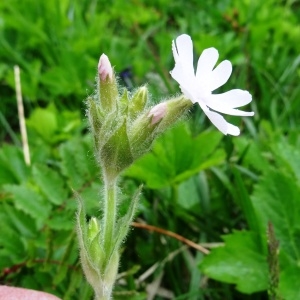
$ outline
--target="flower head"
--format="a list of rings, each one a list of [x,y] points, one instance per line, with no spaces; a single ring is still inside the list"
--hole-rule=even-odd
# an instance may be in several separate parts
[[[100,58],[99,60],[98,67],[98,72],[100,79],[104,81],[105,80],[107,79],[107,76],[111,81],[113,73],[113,72],[111,64],[107,56],[103,53]]]
[[[225,135],[229,134],[237,136],[240,132],[239,128],[229,123],[217,112],[239,116],[253,116],[254,112],[245,112],[235,108],[243,106],[251,102],[252,98],[251,94],[247,91],[236,89],[220,94],[212,94],[213,91],[226,83],[230,76],[232,71],[232,66],[229,60],[222,61],[214,70],[214,68],[219,56],[218,51],[214,48],[209,48],[203,51],[198,61],[197,69],[195,74],[193,63],[193,45],[190,36],[183,34],[178,37],[172,44],[173,55],[175,60],[175,67],[170,73],[173,78],[178,82],[182,91],[186,98],[190,99],[194,103],[198,103],[206,115],[215,126]]]

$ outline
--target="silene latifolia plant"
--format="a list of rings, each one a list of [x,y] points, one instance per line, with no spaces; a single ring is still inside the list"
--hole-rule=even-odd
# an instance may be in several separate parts
[[[221,86],[229,79],[232,69],[231,63],[227,60],[222,62],[214,69],[218,56],[218,51],[213,48],[205,49],[199,58],[196,74],[193,67],[193,47],[191,38],[185,34],[178,37],[172,44],[175,66],[171,75],[179,84],[183,94],[160,103],[152,107],[149,103],[149,94],[146,86],[139,87],[132,95],[125,89],[121,90],[109,60],[105,54],[101,55],[98,66],[97,87],[95,94],[87,99],[87,114],[95,146],[95,155],[101,169],[104,188],[100,203],[101,218],[93,217],[87,221],[83,202],[78,194],[77,231],[82,267],[87,280],[94,290],[96,300],[107,300],[112,298],[112,291],[117,275],[120,257],[120,247],[127,234],[136,210],[141,188],[133,196],[126,213],[123,217],[118,214],[118,205],[120,193],[118,189],[118,181],[122,172],[138,158],[149,151],[152,144],[156,137],[171,127],[180,119],[187,115],[190,108],[197,102],[210,120],[225,135],[239,135],[239,128],[229,123],[217,112],[241,116],[252,116],[254,112],[244,112],[235,108],[249,103],[252,99],[250,94],[246,91],[235,89],[222,94],[211,94],[215,89]]]

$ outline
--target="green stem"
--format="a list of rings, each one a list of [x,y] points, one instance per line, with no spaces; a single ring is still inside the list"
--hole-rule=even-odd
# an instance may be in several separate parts
[[[104,249],[106,256],[105,263],[108,263],[109,259],[110,259],[111,253],[113,247],[112,246],[114,242],[114,234],[116,219],[117,210],[116,187],[116,179],[110,180],[106,179],[104,180],[105,186],[104,185],[105,193],[103,219],[103,241]]]

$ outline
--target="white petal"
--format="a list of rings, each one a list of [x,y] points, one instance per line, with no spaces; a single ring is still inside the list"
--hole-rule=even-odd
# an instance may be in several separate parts
[[[231,74],[232,70],[232,65],[230,61],[226,60],[224,61],[223,61],[212,71],[211,78],[210,87],[210,91],[212,91],[225,84],[228,80]]]
[[[228,134],[235,136],[241,135],[240,134],[240,130],[237,126],[230,124],[232,123],[227,123],[228,127]]]
[[[173,78],[178,82],[182,91],[186,98],[190,99],[193,103],[196,101],[196,97],[194,92],[195,88],[195,77],[193,76],[191,77],[190,75],[186,74],[186,71],[180,62],[179,62],[177,63],[176,63],[174,68],[170,73]]]
[[[194,76],[193,57],[193,44],[191,38],[187,34],[183,34],[176,38],[175,42],[175,44],[173,40],[173,45],[172,45],[175,62],[179,62],[180,61],[186,72],[188,74],[191,76]]]
[[[179,58],[175,43],[174,39],[172,42],[172,49],[173,55],[175,62],[175,63],[179,61]]]
[[[203,51],[199,58],[197,66],[196,76],[197,80],[199,83],[203,81],[206,82],[208,77],[210,78],[211,73],[217,61],[219,56],[218,51],[214,48],[208,48]]]
[[[220,108],[220,106],[217,110],[217,108],[212,108],[214,107],[209,106],[210,108],[219,112],[222,113],[229,115],[236,116],[254,116],[254,112],[247,112],[236,109],[228,108]]]
[[[174,68],[170,73],[174,80],[175,79],[179,84],[183,84],[186,80],[185,73],[181,63],[179,62],[177,63],[176,63]]]
[[[211,101],[210,101],[205,104],[210,108],[218,112],[230,115],[239,116],[253,116],[254,114],[254,112],[248,112],[242,111],[238,109],[231,108],[226,105],[226,103],[222,104],[218,103],[215,103]],[[211,99],[211,96],[210,97]]]
[[[208,101],[210,102],[206,104],[209,106],[212,105],[216,107],[217,106],[222,106],[230,108],[235,108],[243,106],[251,102],[252,98],[251,94],[247,91],[238,89],[234,89],[227,92],[220,94],[212,94]]]
[[[222,133],[226,135],[228,134],[236,136],[240,134],[240,131],[238,127],[233,125],[229,123],[219,114],[215,112],[210,111],[206,111],[205,113],[210,120]]]

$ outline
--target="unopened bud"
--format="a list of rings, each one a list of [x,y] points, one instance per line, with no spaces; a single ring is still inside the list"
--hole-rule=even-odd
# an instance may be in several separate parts
[[[93,240],[98,234],[100,230],[99,222],[98,222],[97,218],[93,217],[92,217],[88,224],[88,230],[87,234],[90,241],[94,241]]]
[[[152,117],[151,124],[152,125],[153,125],[159,122],[166,114],[167,109],[167,105],[166,102],[162,102],[155,106],[151,109],[148,115],[150,117]]]
[[[105,54],[102,54],[99,60],[98,67],[98,80],[97,93],[99,98],[99,102],[103,113],[106,114],[116,109],[116,104],[118,96],[118,89],[116,79],[110,62],[108,58]]]
[[[103,53],[100,57],[98,65],[98,72],[100,80],[101,80],[105,81],[109,76],[109,80],[111,80],[113,75],[113,72],[111,64],[107,56]]]
[[[129,103],[129,115],[130,119],[134,119],[142,112],[145,107],[148,100],[148,89],[145,87],[147,86],[143,86],[138,89],[137,89],[132,98],[132,99]]]

